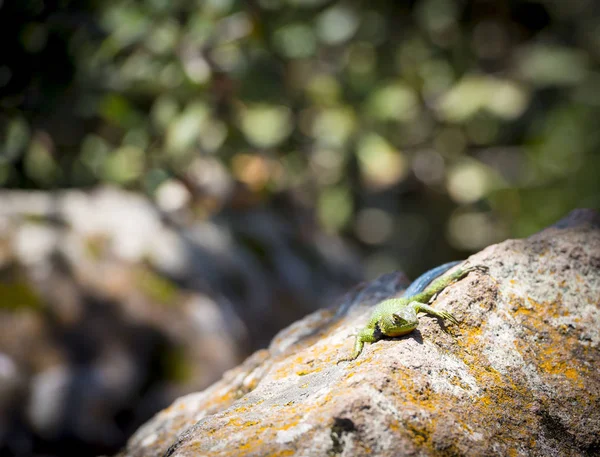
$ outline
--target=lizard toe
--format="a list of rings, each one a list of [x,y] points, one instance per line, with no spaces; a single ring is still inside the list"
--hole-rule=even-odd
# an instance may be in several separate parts
[[[443,311],[443,312],[439,313],[441,314],[443,318],[448,320],[454,324],[458,325],[459,323],[458,321],[451,313]]]
[[[484,265],[473,265],[475,266],[471,266],[466,269],[467,272],[476,271],[482,271],[480,272],[485,273],[489,272],[489,267],[488,267]]]

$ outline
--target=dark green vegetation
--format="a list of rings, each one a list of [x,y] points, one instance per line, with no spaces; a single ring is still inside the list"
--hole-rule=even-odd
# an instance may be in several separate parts
[[[0,7],[3,48],[13,51],[0,65],[0,183],[1,187],[54,189],[110,183],[142,191],[157,199],[164,184],[188,192],[195,213],[204,218],[231,206],[290,205],[311,209],[325,229],[351,238],[365,248],[370,274],[400,266],[398,259],[421,258],[409,266],[415,270],[502,239],[531,233],[577,206],[599,207],[600,191],[597,122],[600,111],[600,18],[593,2],[498,2],[433,0],[356,2],[319,0],[85,1],[43,1],[3,2]]]

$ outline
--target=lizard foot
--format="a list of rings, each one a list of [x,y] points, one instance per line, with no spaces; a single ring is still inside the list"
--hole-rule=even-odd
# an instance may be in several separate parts
[[[459,325],[459,323],[457,319],[450,313],[445,311],[437,311],[437,316],[448,320],[454,324],[457,325]]]
[[[462,268],[464,269],[462,269],[465,274],[474,271],[480,271],[483,273],[488,273],[489,271],[489,267],[479,264],[480,265],[466,266]]]

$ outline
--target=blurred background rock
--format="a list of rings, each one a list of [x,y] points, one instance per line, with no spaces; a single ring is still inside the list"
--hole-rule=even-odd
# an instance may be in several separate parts
[[[535,232],[576,207],[600,207],[600,134],[600,10],[593,0],[554,2],[416,0],[412,2],[304,0],[79,0],[0,0],[0,260],[0,453],[8,455],[94,455],[115,452],[135,428],[178,395],[203,388],[271,338],[278,329],[314,309],[330,305],[354,283],[400,268],[412,277],[438,263],[464,257],[490,243]]]

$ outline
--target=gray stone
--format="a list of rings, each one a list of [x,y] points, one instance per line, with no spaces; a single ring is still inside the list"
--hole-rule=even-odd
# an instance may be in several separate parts
[[[453,312],[461,325],[445,327],[439,319],[423,316],[418,330],[404,337],[382,340],[367,346],[356,361],[336,365],[336,361],[350,353],[354,334],[366,321],[372,306],[382,298],[376,287],[365,287],[346,297],[340,313],[333,309],[319,310],[281,332],[267,350],[259,351],[206,390],[180,398],[139,429],[119,456],[141,457],[160,456],[419,456],[442,455],[486,456],[588,456],[600,454],[600,216],[590,211],[577,211],[556,225],[524,240],[509,240],[489,247],[469,259],[469,263],[489,266],[489,273],[475,272],[440,293],[433,306]],[[402,282],[388,275],[386,293]]]

